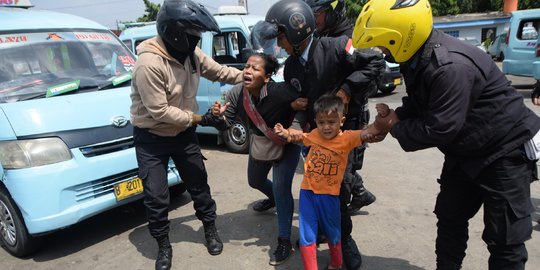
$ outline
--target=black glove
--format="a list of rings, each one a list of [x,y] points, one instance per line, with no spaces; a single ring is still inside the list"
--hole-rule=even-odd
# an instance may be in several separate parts
[[[210,109],[203,115],[202,116],[202,120],[199,124],[199,125],[204,126],[211,126],[221,131],[225,130],[228,128],[228,124],[224,117],[222,116],[215,116],[212,114]]]

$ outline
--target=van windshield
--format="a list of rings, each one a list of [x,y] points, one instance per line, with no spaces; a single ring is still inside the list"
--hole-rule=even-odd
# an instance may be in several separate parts
[[[114,77],[131,72],[135,63],[134,57],[113,34],[107,31],[97,30],[68,31],[64,30],[60,31],[49,30],[45,31],[37,31],[0,33],[0,103],[15,102],[32,98],[46,97],[45,93],[52,88],[77,81],[77,88],[87,91],[97,91],[99,86],[110,82]]]

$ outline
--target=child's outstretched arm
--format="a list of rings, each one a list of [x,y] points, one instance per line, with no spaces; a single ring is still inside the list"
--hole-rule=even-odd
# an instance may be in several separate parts
[[[279,123],[277,123],[274,127],[274,132],[278,135],[284,138],[289,142],[297,143],[301,143],[302,141],[303,136],[303,132],[292,128],[286,129]]]

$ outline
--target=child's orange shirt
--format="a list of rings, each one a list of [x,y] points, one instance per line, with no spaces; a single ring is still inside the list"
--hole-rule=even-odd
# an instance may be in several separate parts
[[[350,151],[362,144],[361,135],[362,131],[358,130],[348,130],[341,132],[335,137],[329,140],[322,138],[317,130],[316,128],[309,133],[305,133],[303,139],[303,144],[310,148],[309,152],[305,160],[304,169],[304,178],[301,184],[301,189],[310,190],[317,194],[322,194],[339,195],[341,182],[342,182]]]

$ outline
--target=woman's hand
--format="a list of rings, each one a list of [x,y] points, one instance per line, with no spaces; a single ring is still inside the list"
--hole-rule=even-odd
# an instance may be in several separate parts
[[[224,112],[225,112],[227,108],[230,104],[230,102],[228,102],[224,105],[222,106],[220,101],[218,100],[212,105],[211,110],[212,115],[217,116],[222,116]]]

